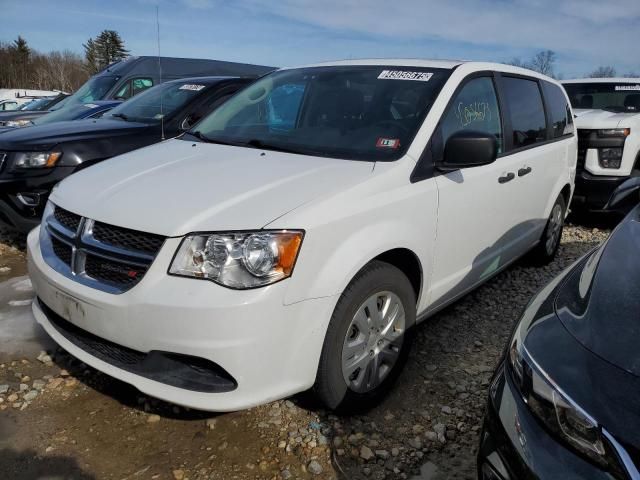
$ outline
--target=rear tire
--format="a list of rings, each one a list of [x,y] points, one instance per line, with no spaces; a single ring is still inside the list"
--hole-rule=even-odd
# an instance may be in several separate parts
[[[380,401],[394,383],[406,362],[412,339],[412,328],[415,324],[416,308],[416,294],[407,276],[395,266],[379,261],[372,261],[360,271],[347,287],[339,299],[329,324],[322,351],[314,389],[315,394],[328,408],[346,413],[365,410]]]
[[[539,242],[530,253],[529,258],[533,264],[541,266],[546,265],[553,261],[557,253],[561,240],[564,224],[566,208],[566,204],[562,194],[558,196],[552,208],[543,233]]]

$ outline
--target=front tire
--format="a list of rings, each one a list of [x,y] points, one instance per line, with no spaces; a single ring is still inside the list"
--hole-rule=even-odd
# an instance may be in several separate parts
[[[416,297],[413,287],[404,273],[393,265],[379,261],[372,261],[358,273],[342,294],[333,313],[325,338],[314,388],[315,393],[324,404],[331,409],[346,412],[362,411],[374,405],[387,393],[401,371],[406,361],[412,338],[412,328],[415,324],[416,308]]]
[[[531,252],[530,257],[531,261],[536,265],[546,265],[553,261],[560,245],[564,224],[566,208],[566,204],[562,194],[558,196],[552,208],[551,212],[539,243]]]

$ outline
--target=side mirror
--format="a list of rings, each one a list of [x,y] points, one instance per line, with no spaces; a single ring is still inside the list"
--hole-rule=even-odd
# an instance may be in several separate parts
[[[451,135],[445,144],[443,160],[439,168],[445,171],[451,171],[463,168],[478,166],[489,164],[496,160],[498,151],[498,139],[493,135],[478,131],[462,130]]]
[[[640,177],[632,177],[620,184],[612,194],[604,208],[606,210],[614,210],[619,207],[620,207],[624,200],[634,193],[640,192]]]

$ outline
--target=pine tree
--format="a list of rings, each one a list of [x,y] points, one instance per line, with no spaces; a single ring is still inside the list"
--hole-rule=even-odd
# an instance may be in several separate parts
[[[95,46],[98,62],[102,68],[112,63],[123,59],[128,56],[129,52],[124,46],[124,42],[118,33],[113,30],[103,30],[95,39],[93,42]]]
[[[86,44],[82,44],[85,51],[85,62],[87,71],[92,75],[96,73],[100,70],[100,64],[99,64],[97,48],[93,39],[88,39]]]
[[[28,80],[27,75],[31,52],[26,40],[19,35],[10,47],[11,55],[16,71],[17,77],[16,79],[19,85],[26,85]]]

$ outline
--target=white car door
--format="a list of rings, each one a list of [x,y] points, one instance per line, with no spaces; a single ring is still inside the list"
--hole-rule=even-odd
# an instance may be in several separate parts
[[[516,181],[520,198],[527,200],[522,204],[519,214],[522,222],[526,227],[521,230],[522,237],[511,246],[513,256],[519,256],[541,237],[547,221],[549,202],[555,201],[551,197],[559,179],[566,168],[567,148],[566,142],[547,142],[555,135],[556,129],[548,129],[540,86],[537,79],[502,75],[500,82],[506,105],[509,124],[506,130],[508,137],[506,143],[510,155],[516,163],[515,170],[517,176]],[[567,119],[567,109],[564,95],[560,90],[561,100],[560,106],[566,125]],[[560,134],[564,136],[564,125]]]
[[[436,177],[439,198],[437,228],[430,293],[430,311],[461,295],[491,275],[511,259],[504,256],[505,249],[519,233],[517,229],[518,208],[526,201],[518,198],[516,165],[518,161],[511,156],[499,156],[493,164],[453,171]],[[461,130],[474,130],[493,134],[498,138],[501,152],[504,144],[501,114],[492,73],[486,75],[468,79],[455,95],[440,121],[443,146],[451,134]]]

